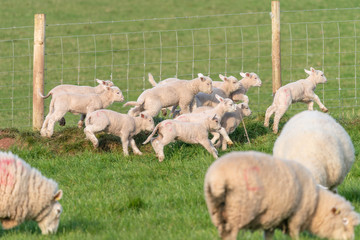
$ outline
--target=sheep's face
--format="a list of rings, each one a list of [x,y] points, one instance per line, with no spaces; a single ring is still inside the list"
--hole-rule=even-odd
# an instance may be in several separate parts
[[[245,116],[250,116],[252,112],[251,111],[247,103],[242,103],[238,104],[238,106],[241,110],[242,115]]]
[[[143,125],[142,127],[144,131],[148,131],[150,132],[154,130],[155,126],[153,118],[144,113],[141,113],[140,116],[143,120]]]
[[[211,94],[212,92],[212,79],[208,77],[202,75],[202,76],[199,77],[200,85],[199,83],[199,88],[200,92],[203,92],[207,94]]]
[[[349,240],[354,239],[354,227],[360,224],[360,218],[359,214],[355,212],[351,204],[341,197],[334,194],[333,197],[327,194],[322,201],[326,201],[326,203],[319,201],[317,209],[313,218],[313,222],[310,231],[322,238],[335,239]],[[328,205],[327,202],[332,202]]]
[[[54,198],[51,203],[47,208],[43,210],[44,215],[45,214],[42,218],[38,223],[39,226],[42,232],[42,234],[49,234],[56,233],[59,225],[60,220],[60,216],[62,212],[62,207],[58,200],[60,200],[62,196],[62,192],[60,189],[54,196]]]
[[[249,83],[248,84],[249,86],[260,87],[261,87],[262,83],[261,79],[260,79],[256,73],[251,73],[245,72],[247,73],[240,72],[240,74],[243,78],[243,79],[247,78]]]
[[[121,90],[117,87],[111,87],[110,89],[113,93],[115,103],[116,102],[120,102],[124,101],[124,97]]]
[[[208,126],[208,129],[211,131],[219,131],[221,128],[220,120],[222,120],[216,115],[212,116],[214,117],[209,117],[207,120],[209,128]]]
[[[304,69],[307,74],[309,74],[309,75],[313,80],[314,78],[315,83],[317,84],[322,83],[326,83],[327,81],[327,79],[322,71],[318,70],[315,70],[315,69],[311,67],[310,70],[311,71]]]
[[[236,77],[232,76],[226,77],[220,74],[219,75],[220,79],[227,85],[227,89],[231,92],[233,92],[241,88],[241,84],[239,80]],[[214,87],[214,84],[213,85]]]

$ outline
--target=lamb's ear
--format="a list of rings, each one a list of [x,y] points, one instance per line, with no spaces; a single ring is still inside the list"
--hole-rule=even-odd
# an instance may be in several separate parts
[[[143,113],[140,113],[140,117],[145,119],[146,117],[147,116]]]
[[[100,84],[106,85],[105,84],[107,83],[103,80],[97,79],[95,80]]]
[[[217,94],[215,94],[216,99],[220,102],[223,102],[224,100],[224,98],[223,98]]]
[[[311,72],[315,73],[317,71],[312,67],[310,67]]]
[[[200,78],[205,76],[201,73],[198,73],[198,77]]]
[[[63,193],[61,189],[57,191],[53,197],[53,200],[58,201],[62,198]]]
[[[331,212],[335,215],[339,215],[341,212],[341,210],[335,207],[334,206],[331,210]]]
[[[306,74],[311,75],[312,72],[308,70],[304,69],[305,73],[308,73]]]
[[[219,74],[219,78],[223,81],[227,81],[229,79],[221,74]]]
[[[246,77],[246,74],[242,72],[240,72],[240,76],[244,78]]]
[[[216,114],[215,114],[212,119],[212,120],[216,120],[217,118]]]

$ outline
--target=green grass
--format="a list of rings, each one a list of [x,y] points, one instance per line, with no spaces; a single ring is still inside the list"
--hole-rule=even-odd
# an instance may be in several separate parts
[[[203,183],[206,170],[214,160],[208,152],[198,145],[192,145],[176,142],[165,147],[165,161],[159,163],[150,145],[141,145],[147,134],[139,134],[135,139],[144,156],[134,156],[131,152],[129,157],[123,157],[120,140],[112,135],[98,134],[101,148],[94,150],[89,141],[85,140],[81,130],[74,128],[65,128],[56,132],[52,139],[41,138],[38,132],[5,129],[0,138],[9,137],[16,139],[17,144],[10,149],[48,177],[55,179],[65,194],[61,202],[64,208],[58,233],[52,238],[65,239],[184,239],[217,239],[217,231],[210,221],[203,195]],[[263,118],[252,116],[245,121],[252,145],[247,144],[242,126],[231,136],[237,143],[226,151],[219,151],[220,156],[232,151],[242,151],[253,150],[270,153],[277,136],[261,124]],[[339,192],[351,202],[356,209],[360,209],[360,197],[357,184],[360,174],[360,167],[358,159],[345,181],[339,188]],[[0,236],[5,239],[45,239],[34,222],[27,222],[12,230],[4,231],[0,230]],[[349,133],[355,145],[357,160],[360,148],[359,121],[343,121],[341,123]],[[241,232],[238,239],[262,239],[261,231],[253,232]],[[299,239],[319,239],[304,232]],[[275,234],[277,239],[290,239],[279,232]],[[283,122],[290,118],[286,115]]]
[[[264,112],[271,102],[271,36],[270,1],[221,1],[217,0],[207,1],[151,1],[135,0],[126,2],[105,0],[75,1],[33,1],[3,0],[0,6],[0,129],[4,129],[0,136],[15,138],[18,144],[10,149],[42,172],[45,176],[55,179],[64,191],[62,202],[64,209],[58,233],[52,239],[217,239],[217,232],[208,215],[203,196],[203,181],[206,170],[214,160],[202,147],[178,142],[165,147],[166,160],[162,163],[158,162],[150,145],[140,145],[147,135],[141,134],[135,139],[144,155],[123,157],[119,138],[99,133],[100,147],[97,151],[84,138],[83,132],[75,128],[78,116],[67,114],[67,128],[56,127],[54,137],[50,139],[42,139],[37,132],[31,131],[32,111],[32,75],[33,21],[35,13],[46,13],[46,50],[45,93],[60,83],[94,85],[94,78],[109,79],[110,73],[116,85],[121,88],[127,100],[135,100],[142,90],[150,86],[146,78],[148,71],[158,80],[176,75],[187,80],[199,72],[208,74],[216,81],[218,73],[237,76],[240,71],[257,72],[263,82],[263,87],[249,90],[250,106],[254,115],[245,121],[252,145],[247,145],[243,130],[240,126],[231,137],[236,144],[225,152],[220,151],[220,157],[227,152],[253,150],[271,153],[276,136],[263,126]],[[325,9],[358,7],[358,0],[345,1],[305,0],[301,1],[281,1],[282,76],[283,84],[305,77],[303,69],[312,66],[318,69],[323,69],[329,81],[325,85],[317,87],[316,92],[330,111],[331,115],[338,119],[352,137],[356,151],[356,162],[339,191],[360,211],[360,195],[357,184],[360,176],[359,153],[360,139],[359,135],[358,74],[360,41],[359,10],[288,12],[292,10]],[[34,222],[28,222],[12,230],[0,232],[0,237],[4,239],[45,239]],[[281,121],[280,129],[292,115],[306,109],[306,105],[294,104]],[[237,239],[261,239],[261,232],[242,232]],[[235,14],[230,16],[218,16],[194,18],[172,18],[178,17],[214,15]],[[128,111],[116,102],[110,109],[122,112]],[[307,234],[302,234],[300,239],[318,239]],[[139,21],[120,21],[155,18],[159,20]],[[276,239],[290,239],[277,232]],[[66,23],[105,22],[94,24],[68,24]],[[239,15],[236,13],[252,13],[258,14]],[[49,100],[45,100],[46,114]]]

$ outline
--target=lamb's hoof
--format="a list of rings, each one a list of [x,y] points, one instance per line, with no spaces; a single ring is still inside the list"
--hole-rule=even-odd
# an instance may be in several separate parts
[[[139,151],[140,152],[134,152],[135,155],[143,155],[143,153]]]
[[[328,110],[329,109],[325,108],[320,109],[325,113],[329,112],[328,111]]]
[[[159,156],[158,158],[160,163],[161,162],[164,160],[164,156]]]
[[[278,133],[278,130],[277,129],[273,129],[273,133],[276,134]]]
[[[269,123],[264,123],[265,128],[266,127],[269,127]]]
[[[227,140],[227,144],[230,146],[234,144],[230,139],[228,142]]]
[[[65,118],[61,118],[59,121],[59,125],[61,126],[65,126],[66,125],[66,121]]]

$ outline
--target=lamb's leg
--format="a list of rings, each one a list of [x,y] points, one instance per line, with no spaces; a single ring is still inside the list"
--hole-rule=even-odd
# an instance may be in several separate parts
[[[106,128],[106,124],[101,124],[104,122],[99,121],[98,124],[91,125],[91,124],[85,127],[84,132],[86,136],[86,138],[90,140],[93,144],[94,148],[97,148],[98,146],[98,140],[95,135],[94,133],[100,132]]]
[[[313,101],[309,101],[307,104],[308,106],[308,110],[313,111],[313,104],[314,102]]]
[[[219,158],[218,157],[218,153],[214,146],[212,144],[210,140],[208,139],[206,139],[199,142],[199,144],[200,144],[211,154],[212,154],[215,159]]]
[[[61,119],[66,113],[65,111],[59,111],[55,112],[49,117],[47,129],[47,136],[50,137],[53,135],[54,127],[55,123]]]
[[[228,143],[226,144],[233,145],[233,143],[231,139],[229,137],[226,131],[222,126],[220,130],[218,131],[220,132],[211,132],[212,135],[214,135],[214,138],[212,140],[215,138],[216,135],[217,139],[214,140],[216,141],[218,139],[218,134],[222,134],[220,135],[223,136],[224,140]],[[214,143],[213,141],[210,142]]]
[[[129,145],[130,141],[129,143],[129,138],[128,134],[122,134],[120,138],[121,138],[122,145],[124,156],[128,156],[129,154],[128,149]]]
[[[238,229],[235,227],[231,228],[233,229],[229,229],[229,231],[225,231],[225,228],[224,231],[220,232],[220,237],[221,235],[222,240],[236,240],[237,238],[238,233]]]
[[[49,119],[51,116],[50,112],[46,117],[44,122],[40,131],[41,136],[46,137],[47,135],[47,130]]]
[[[5,229],[10,229],[17,226],[18,224],[19,226],[19,222],[15,220],[5,219],[1,219],[2,228]]]
[[[273,239],[274,231],[272,230],[264,230],[264,239],[267,240],[272,240]]]
[[[269,122],[270,118],[275,111],[276,111],[276,108],[273,103],[270,107],[268,107],[266,111],[264,125],[265,127],[269,127]]]
[[[134,139],[132,138],[130,138],[130,141],[131,147],[133,150],[134,154],[138,155],[142,155],[142,153],[137,147]]]
[[[225,139],[221,138],[220,139],[221,148],[224,152],[227,148],[227,142],[223,140]]]
[[[288,108],[289,107],[284,105],[279,107],[278,108],[275,113],[273,129],[273,131],[276,135],[278,132],[278,127],[280,120],[287,110]]]
[[[86,114],[81,114],[81,119],[79,121],[77,125],[78,125],[78,128],[82,128],[83,127],[84,119],[86,118]]]
[[[328,112],[328,110],[321,102],[319,97],[314,93],[313,97],[313,101],[314,101],[319,105],[320,109],[324,112]]]
[[[218,132],[212,132],[210,133],[214,136],[213,137],[211,140],[212,144],[215,144],[218,139],[220,138],[221,134]]]
[[[249,99],[248,96],[242,93],[241,94],[237,93],[238,94],[233,94],[232,93],[231,98],[234,102],[243,101],[243,102],[248,104],[249,103]]]

